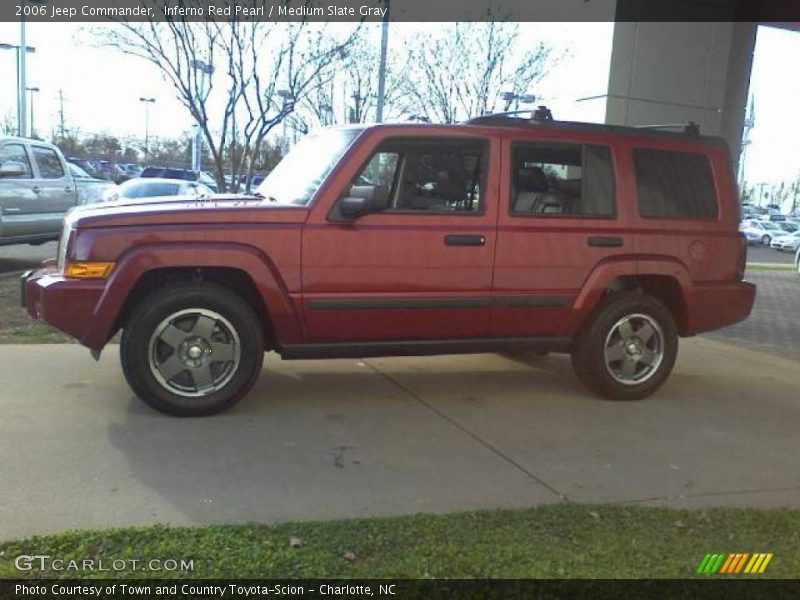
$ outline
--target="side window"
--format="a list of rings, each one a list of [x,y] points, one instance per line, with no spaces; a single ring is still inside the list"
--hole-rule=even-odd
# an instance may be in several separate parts
[[[31,166],[25,147],[21,144],[12,144],[14,143],[0,146],[0,165],[7,162],[14,162],[22,164],[25,169],[25,174],[19,176],[14,178],[21,179],[28,179],[32,178],[32,171]]]
[[[712,171],[708,157],[702,154],[674,151],[638,148],[633,150],[637,185],[639,212],[642,217],[703,219],[717,217],[716,195]]]
[[[350,195],[368,194],[385,200],[387,211],[430,213],[478,213],[482,211],[482,191],[488,153],[488,143],[480,140],[468,139],[448,140],[405,138],[384,142],[351,184]]]
[[[33,151],[34,157],[39,168],[40,178],[47,179],[59,179],[65,176],[62,164],[57,155],[52,149],[37,146],[33,146]]]
[[[539,142],[531,143],[514,143],[512,149],[512,181],[510,213],[514,216],[572,216],[613,217],[615,212],[613,169],[610,150],[607,146]]]

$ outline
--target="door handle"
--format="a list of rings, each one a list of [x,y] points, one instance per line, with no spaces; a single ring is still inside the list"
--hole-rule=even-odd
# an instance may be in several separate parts
[[[450,235],[446,235],[444,239],[445,244],[451,246],[484,246],[486,242],[486,238],[482,235],[462,234],[454,234]]]
[[[624,241],[623,238],[614,236],[592,236],[588,238],[587,242],[590,247],[620,247],[624,245]]]
[[[32,189],[33,192],[37,194],[38,194],[42,191],[40,187],[38,186],[34,186]]]

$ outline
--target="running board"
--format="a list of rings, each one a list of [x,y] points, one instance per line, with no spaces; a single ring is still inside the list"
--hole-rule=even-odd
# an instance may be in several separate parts
[[[447,354],[467,354],[505,352],[515,350],[528,350],[544,352],[568,352],[571,339],[566,337],[528,337],[524,338],[481,338],[446,340],[414,340],[338,343],[287,344],[276,350],[285,359],[353,358],[391,356],[421,356]]]

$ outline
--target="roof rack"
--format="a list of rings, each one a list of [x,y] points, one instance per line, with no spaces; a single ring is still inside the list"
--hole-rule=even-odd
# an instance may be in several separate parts
[[[654,136],[665,136],[673,139],[687,136],[720,141],[719,139],[702,135],[698,123],[691,121],[687,123],[675,124],[633,126],[575,122],[554,120],[551,111],[543,105],[537,109],[533,109],[489,114],[467,120],[461,123],[467,125],[500,126],[509,126],[513,127],[526,126],[540,127],[544,126],[562,129],[578,129],[586,131],[611,132],[627,135],[644,135],[645,130]],[[518,116],[530,114],[530,118],[522,118]]]
[[[478,117],[474,117],[464,122],[467,124],[488,124],[506,121],[517,120],[524,120],[532,122],[553,122],[554,120],[551,110],[544,105],[540,105],[535,109],[530,109],[502,112],[487,114]],[[521,119],[517,116],[526,114],[531,114],[530,119]]]

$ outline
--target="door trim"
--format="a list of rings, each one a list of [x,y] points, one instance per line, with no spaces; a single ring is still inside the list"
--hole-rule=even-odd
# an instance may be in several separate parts
[[[570,298],[566,296],[516,295],[499,296],[444,298],[372,298],[358,299],[354,298],[332,299],[310,299],[307,304],[308,310],[364,310],[387,309],[459,309],[497,307],[507,308],[516,307],[566,307],[570,302]]]

